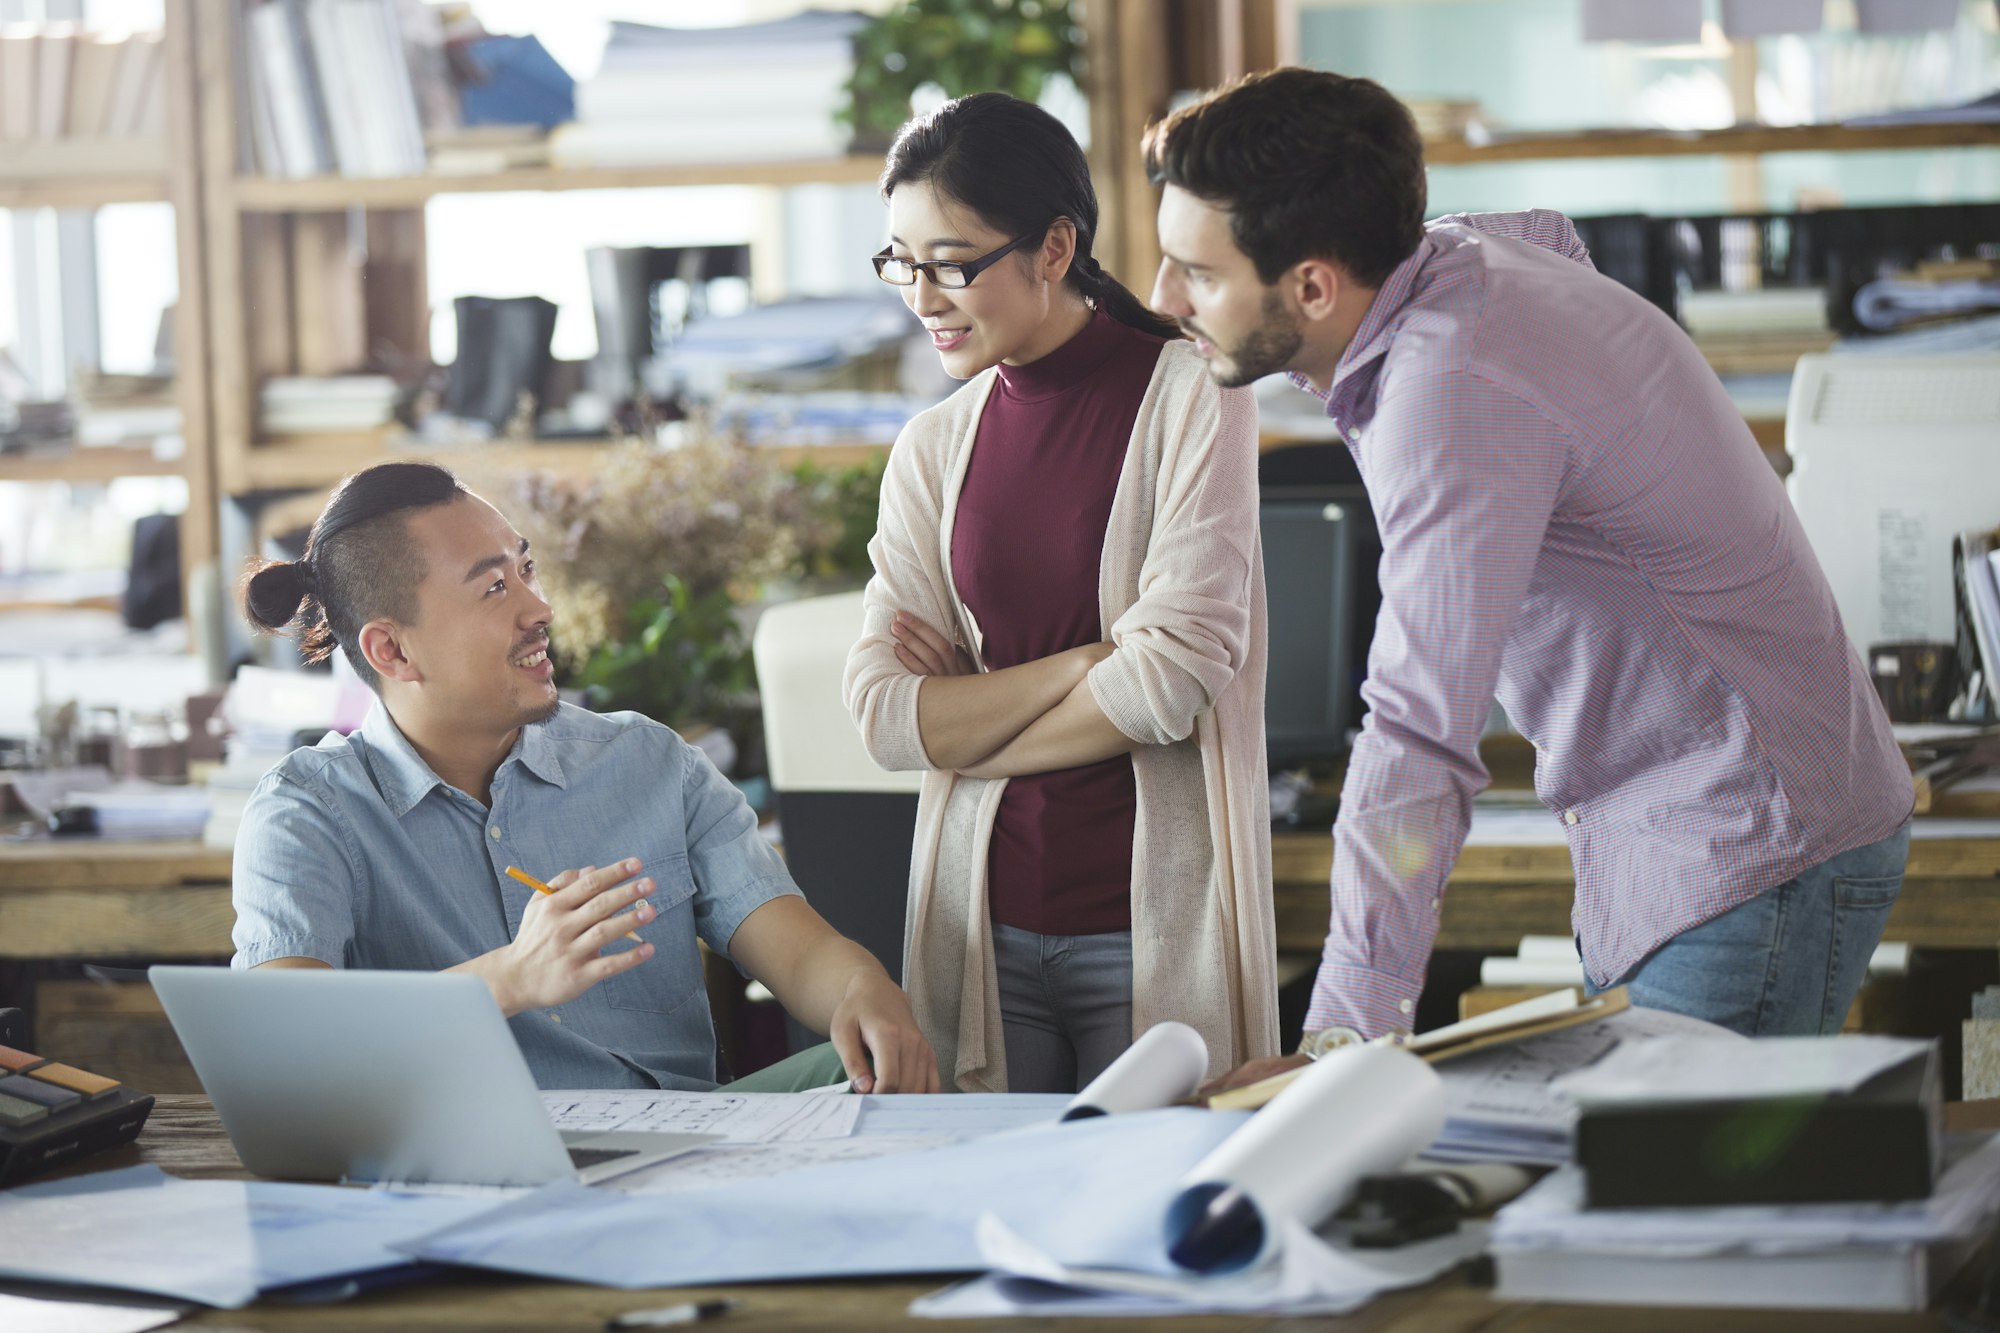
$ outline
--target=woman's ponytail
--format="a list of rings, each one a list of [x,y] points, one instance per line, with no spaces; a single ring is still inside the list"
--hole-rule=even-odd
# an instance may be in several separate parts
[[[1118,322],[1143,333],[1168,340],[1180,339],[1184,335],[1177,322],[1156,312],[1120,283],[1090,255],[1079,255],[1071,266],[1072,279],[1082,293],[1096,303]]]

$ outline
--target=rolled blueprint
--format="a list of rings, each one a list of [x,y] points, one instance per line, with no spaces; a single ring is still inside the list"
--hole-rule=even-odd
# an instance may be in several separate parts
[[[1172,1105],[1190,1096],[1201,1084],[1209,1059],[1204,1039],[1194,1029],[1177,1021],[1156,1023],[1066,1105],[1061,1117],[1065,1121],[1100,1115],[1154,1109]]]
[[[1271,1257],[1286,1218],[1314,1229],[1348,1200],[1362,1176],[1391,1171],[1434,1141],[1445,1120],[1445,1091],[1439,1076],[1420,1058],[1396,1047],[1364,1045],[1338,1049],[1323,1056],[1188,1173],[1166,1216],[1166,1241],[1174,1264],[1199,1273],[1228,1273],[1253,1268]]]

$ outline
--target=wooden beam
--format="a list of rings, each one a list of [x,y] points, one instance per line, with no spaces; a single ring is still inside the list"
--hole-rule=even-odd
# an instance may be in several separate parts
[[[1169,34],[1156,6],[1144,0],[1098,0],[1085,10],[1086,87],[1091,107],[1093,181],[1100,200],[1100,223],[1094,251],[1101,264],[1143,300],[1150,291],[1159,262],[1156,226],[1158,192],[1146,178],[1139,142],[1147,124],[1165,114],[1169,92]]]
[[[222,492],[233,494],[245,489],[242,462],[253,433],[253,384],[247,374],[252,363],[246,302],[243,228],[233,205],[232,184],[238,168],[236,63],[234,47],[235,0],[176,0],[193,8],[201,157],[206,166],[201,179],[204,202],[202,221],[207,257],[207,273],[216,299],[209,300],[210,405],[216,477]]]
[[[189,489],[180,529],[183,607],[190,617],[197,602],[194,580],[197,572],[215,564],[220,555],[220,502],[214,456],[210,395],[208,316],[211,286],[205,248],[201,132],[196,76],[197,18],[191,0],[170,0],[165,9],[162,66],[169,124],[169,197],[173,207],[178,285],[173,328],[175,384],[184,448],[180,468]]]

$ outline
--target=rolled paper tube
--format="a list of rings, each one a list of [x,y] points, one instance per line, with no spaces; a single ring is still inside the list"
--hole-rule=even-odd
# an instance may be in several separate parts
[[[1439,1076],[1419,1057],[1389,1046],[1356,1046],[1335,1050],[1320,1058],[1189,1173],[1168,1212],[1165,1235],[1170,1257],[1180,1267],[1208,1275],[1253,1269],[1273,1256],[1285,1217],[1313,1229],[1347,1202],[1361,1177],[1393,1170],[1434,1141],[1445,1121],[1445,1092]]]
[[[1064,1109],[1061,1120],[1160,1108],[1186,1099],[1198,1088],[1207,1070],[1208,1052],[1201,1034],[1185,1024],[1169,1021],[1155,1024],[1092,1081]]]

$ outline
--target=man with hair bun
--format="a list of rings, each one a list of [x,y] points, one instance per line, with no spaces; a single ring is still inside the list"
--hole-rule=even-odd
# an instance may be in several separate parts
[[[1596,271],[1569,220],[1553,212],[1449,216],[1426,224],[1423,145],[1407,109],[1375,82],[1290,67],[1249,77],[1153,125],[1143,145],[1150,178],[1165,187],[1157,223],[1164,257],[1151,304],[1180,319],[1222,385],[1284,372],[1318,397],[1358,463],[1381,534],[1381,604],[1363,692],[1369,711],[1349,759],[1334,836],[1331,922],[1298,1056],[1252,1062],[1228,1081],[1247,1082],[1344,1043],[1412,1029],[1448,877],[1469,828],[1472,796],[1489,782],[1477,749],[1495,697],[1537,750],[1536,789],[1568,841],[1576,871],[1575,935],[1591,989],[1628,985],[1634,1003],[1687,1013],[1752,1035],[1837,1032],[1902,882],[1913,799],[1907,769],[1785,492],[1714,373],[1668,315]]]
[[[599,715],[559,702],[548,652],[551,609],[540,593],[529,544],[499,512],[436,464],[383,463],[345,479],[315,523],[300,561],[263,563],[244,580],[245,614],[266,633],[292,629],[309,661],[340,650],[378,697],[359,730],[292,753],[260,782],[246,810],[234,857],[235,966],[469,971],[488,983],[541,1087],[715,1088],[719,1073],[698,940],[768,986],[794,1017],[833,1040],[732,1085],[771,1092],[852,1079],[857,1092],[936,1092],[937,1066],[903,992],[865,949],[840,935],[806,904],[742,798],[699,751],[661,724],[633,713]],[[552,894],[536,894],[505,874],[511,865],[548,880]]]

